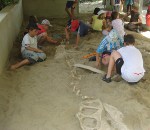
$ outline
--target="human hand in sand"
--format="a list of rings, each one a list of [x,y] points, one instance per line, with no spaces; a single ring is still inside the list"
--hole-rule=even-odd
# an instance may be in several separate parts
[[[74,46],[74,49],[78,49],[78,45],[76,43]]]
[[[16,65],[11,65],[10,68],[10,70],[15,70],[16,69]]]
[[[37,49],[38,54],[39,53],[43,53],[43,51],[39,49]]]
[[[96,68],[99,68],[100,64],[100,54],[96,52],[96,65],[95,63]]]
[[[96,68],[98,69],[100,66],[100,62],[96,62],[95,65]]]

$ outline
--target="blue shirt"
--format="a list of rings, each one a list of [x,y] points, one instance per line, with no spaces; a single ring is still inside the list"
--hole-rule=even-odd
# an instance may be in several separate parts
[[[123,45],[123,38],[120,37],[120,36],[115,29],[112,29],[109,34],[105,37],[103,39],[99,45],[96,52],[99,53],[103,53],[104,51],[113,52],[111,51],[116,50],[122,47]]]

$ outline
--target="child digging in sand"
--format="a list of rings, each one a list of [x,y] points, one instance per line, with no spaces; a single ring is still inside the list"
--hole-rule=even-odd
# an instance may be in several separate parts
[[[21,50],[22,56],[24,60],[22,60],[22,61],[15,64],[11,66],[11,70],[14,70],[22,66],[30,64],[33,64],[37,62],[41,62],[45,60],[46,58],[46,54],[41,50],[37,48],[37,34],[39,29],[37,25],[35,24],[30,24],[28,28],[29,30],[29,32],[25,35],[23,39],[22,44]]]
[[[49,36],[48,35],[47,30],[48,32],[49,27],[51,27],[52,26],[49,21],[50,20],[44,19],[41,24],[38,24],[38,28],[40,28],[40,30],[39,30],[37,35],[38,45],[42,45],[45,41],[48,41],[50,43],[58,44],[58,41],[54,40]]]
[[[88,34],[89,26],[82,22],[83,21],[76,20],[72,20],[70,24],[69,23],[65,29],[67,44],[69,41],[70,37],[70,33],[75,33],[77,35],[76,38],[76,42],[74,48],[77,49],[78,47],[79,42],[80,38],[81,37],[82,37]]]
[[[107,74],[103,77],[103,80],[108,83],[111,82],[111,77],[112,71],[115,65],[116,69],[116,72],[126,81],[131,84],[139,82],[139,81],[144,75],[145,71],[143,65],[143,60],[141,52],[136,48],[134,47],[135,41],[134,36],[129,34],[124,36],[124,44],[125,46],[116,51],[113,51],[110,57],[110,61],[109,62]]]
[[[122,47],[123,45],[123,40],[120,36],[115,29],[112,29],[107,36],[103,38],[103,39],[100,43],[97,49],[96,54],[96,67],[98,68],[102,62],[104,65],[108,65],[110,56],[112,51],[115,50],[116,50]]]

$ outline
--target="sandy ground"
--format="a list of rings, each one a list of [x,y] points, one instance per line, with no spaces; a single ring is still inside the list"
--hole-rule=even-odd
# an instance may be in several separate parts
[[[0,77],[0,130],[80,130],[81,128],[76,115],[79,111],[80,102],[86,97],[98,99],[103,103],[106,103],[114,107],[121,112],[124,118],[122,122],[126,125],[129,130],[150,130],[150,72],[149,74],[150,67],[150,43],[149,45],[150,40],[137,33],[127,31],[127,33],[133,33],[136,38],[136,47],[139,48],[143,55],[144,60],[144,64],[146,71],[145,76],[141,82],[135,85],[130,85],[121,79],[119,82],[113,81],[112,83],[108,84],[101,80],[102,75],[85,70],[72,67],[76,63],[81,63],[87,65],[94,66],[94,62],[90,62],[82,59],[84,55],[95,51],[103,36],[98,32],[89,32],[89,34],[80,40],[79,50],[74,50],[72,46],[74,43],[75,37],[73,36],[70,41],[70,44],[66,50],[63,45],[57,47],[53,45],[44,44],[43,50],[44,49],[48,56],[47,60],[44,62],[36,64],[32,66],[25,66],[13,72],[6,70]],[[22,34],[21,32],[15,43],[10,60],[10,63],[14,63],[19,60],[21,60],[20,51],[20,45]],[[55,26],[51,30],[52,34],[65,34],[63,32],[66,19],[51,19],[51,23]],[[106,119],[102,116],[101,122],[105,119],[111,130],[115,130],[114,126]],[[86,21],[89,18],[85,15],[80,17]],[[122,128],[118,128],[118,130],[125,130]],[[117,115],[113,112],[113,116]],[[101,130],[106,130],[105,127]],[[107,68],[101,68],[104,70]]]

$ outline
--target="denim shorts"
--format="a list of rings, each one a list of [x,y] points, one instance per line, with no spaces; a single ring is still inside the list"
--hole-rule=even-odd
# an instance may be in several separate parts
[[[33,64],[37,62],[41,62],[45,60],[46,58],[46,54],[42,52],[43,53],[40,53],[28,50],[24,50],[22,53],[22,56],[24,59],[28,59],[29,60],[31,64]]]
[[[74,3],[74,1],[67,1],[66,6],[66,8],[72,8],[72,7]]]

